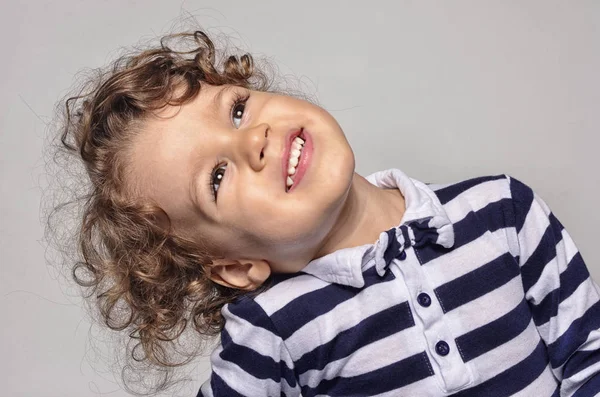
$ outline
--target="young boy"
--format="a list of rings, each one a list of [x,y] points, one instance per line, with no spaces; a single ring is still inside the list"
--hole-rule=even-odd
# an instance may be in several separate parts
[[[482,177],[448,185],[427,185],[394,168],[364,178],[354,172],[354,156],[340,126],[326,110],[303,100],[251,87],[252,58],[229,58],[222,74],[214,66],[214,46],[202,32],[186,35],[202,45],[188,59],[164,45],[117,64],[104,84],[97,85],[74,122],[68,118],[62,142],[84,159],[94,189],[84,213],[81,247],[92,279],[81,284],[95,287],[110,279],[114,284],[99,296],[107,325],[120,329],[133,326],[149,360],[167,366],[160,343],[176,339],[187,323],[189,305],[196,330],[222,329],[221,343],[212,356],[212,377],[201,389],[198,396],[567,396],[588,397],[600,392],[600,293],[569,235],[544,202],[528,186],[507,175]],[[117,301],[125,300],[131,314],[122,324],[111,321]],[[147,223],[150,218],[179,237],[165,236]],[[136,204],[142,196],[160,210],[147,217],[149,207]],[[94,249],[93,233],[103,236],[103,246]]]
[[[600,391],[599,362],[600,295],[570,237],[545,204],[528,186],[506,175],[484,177],[444,186],[429,186],[393,169],[374,174],[366,180],[354,173],[352,153],[338,124],[323,110],[299,99],[229,86],[206,86],[197,98],[170,114],[147,123],[143,139],[135,149],[134,163],[144,170],[162,207],[196,239],[200,235],[222,251],[211,267],[211,278],[224,287],[256,290],[272,276],[270,288],[254,296],[245,296],[222,308],[225,321],[220,347],[212,354],[213,375],[198,394],[205,396],[314,396],[318,395],[461,396],[590,396]],[[231,127],[228,118],[211,117],[212,107],[231,96],[244,98],[243,106],[234,107]],[[212,166],[210,188],[194,187],[188,195],[192,170]],[[197,206],[186,206],[184,202],[191,193]],[[216,202],[206,198],[215,193]]]

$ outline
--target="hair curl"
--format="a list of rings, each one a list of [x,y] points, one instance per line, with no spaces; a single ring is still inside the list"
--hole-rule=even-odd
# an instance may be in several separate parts
[[[174,232],[169,221],[167,228],[159,224],[158,219],[168,219],[167,214],[158,206],[131,195],[131,187],[124,183],[129,169],[127,151],[145,118],[153,112],[167,105],[182,105],[194,98],[200,91],[202,82],[214,85],[231,84],[262,91],[275,91],[265,71],[257,68],[250,54],[239,57],[223,55],[219,63],[213,42],[202,30],[168,35],[159,40],[161,45],[121,56],[94,78],[88,80],[78,94],[67,99],[61,115],[59,144],[63,151],[78,158],[83,164],[84,173],[89,181],[87,189],[79,198],[83,203],[75,233],[80,256],[71,269],[73,279],[88,291],[87,297],[94,300],[105,324],[113,330],[127,330],[135,345],[130,356],[137,361],[145,361],[166,369],[186,364],[195,356],[191,353],[183,360],[172,360],[170,346],[190,324],[202,336],[215,336],[222,328],[221,308],[243,292],[219,286],[208,278],[204,267],[212,261],[201,242],[191,241]],[[177,50],[170,47],[173,43],[187,48]]]

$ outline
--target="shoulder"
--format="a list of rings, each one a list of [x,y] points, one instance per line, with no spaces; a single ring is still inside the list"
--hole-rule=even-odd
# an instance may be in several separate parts
[[[227,320],[227,316],[231,313],[237,316],[248,317],[254,319],[262,318],[271,322],[277,318],[290,307],[295,305],[305,297],[316,291],[320,290],[331,284],[307,273],[298,272],[293,274],[277,274],[267,281],[268,283],[264,290],[257,294],[244,296],[239,298],[234,302],[227,305],[223,313]]]
[[[245,297],[229,307],[238,316],[247,318],[255,324],[272,332],[285,341],[299,329],[308,324],[317,317],[329,311],[333,303],[341,294],[345,296],[353,288],[348,288],[322,280],[312,275],[300,272],[292,275],[277,275],[278,280],[264,291],[254,297]],[[344,295],[340,290],[346,291]]]
[[[509,174],[497,174],[491,175],[479,176],[445,184],[433,183],[425,183],[429,188],[434,191],[443,204],[447,203],[455,199],[479,197],[483,196],[491,199],[508,197],[517,201],[530,200],[534,194],[531,187],[521,181],[514,176]]]
[[[466,202],[475,204],[478,202],[482,204],[499,200],[510,197],[509,176],[505,174],[499,174],[495,175],[489,175],[474,177],[445,184],[431,183],[425,183],[436,195],[443,205],[451,204],[454,202]]]
[[[499,229],[514,226],[515,220],[515,200],[525,200],[528,195],[532,194],[530,189],[524,184],[509,174],[497,174],[480,176],[445,184],[428,183],[427,186],[434,192],[453,223],[463,223],[465,228],[482,228],[492,232]]]

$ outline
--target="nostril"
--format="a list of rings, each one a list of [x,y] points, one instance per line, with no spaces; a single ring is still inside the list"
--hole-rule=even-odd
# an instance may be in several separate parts
[[[264,156],[264,152],[265,151],[261,150],[260,155],[260,159],[262,160]]]

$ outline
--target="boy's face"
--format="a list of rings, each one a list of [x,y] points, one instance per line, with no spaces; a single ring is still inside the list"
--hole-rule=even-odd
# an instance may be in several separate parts
[[[334,225],[343,206],[354,174],[354,156],[341,128],[334,118],[325,110],[308,102],[292,97],[248,90],[235,86],[212,86],[203,84],[200,94],[182,107],[167,107],[146,121],[143,130],[134,140],[130,159],[132,163],[130,182],[137,186],[141,194],[156,201],[169,216],[176,230],[197,241],[205,241],[216,254],[232,259],[244,258],[266,260],[274,272],[292,272],[301,270],[316,254]],[[287,187],[291,138],[300,133],[305,142],[300,149],[299,164],[291,178],[296,180],[289,191]],[[237,105],[231,106],[236,98],[243,98]],[[213,195],[213,188],[217,190],[216,202]],[[243,99],[249,94],[245,107]]]

